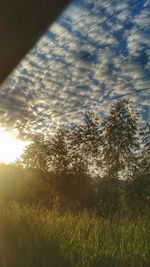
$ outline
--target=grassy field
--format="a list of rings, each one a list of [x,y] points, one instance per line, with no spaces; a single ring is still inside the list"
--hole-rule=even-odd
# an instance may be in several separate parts
[[[150,267],[150,222],[149,218],[141,218],[135,221],[128,219],[119,218],[107,219],[93,217],[89,217],[86,212],[78,216],[74,216],[70,214],[61,215],[56,212],[47,212],[49,211],[26,207],[22,208],[16,205],[5,208],[1,204],[0,211],[0,267],[84,267]]]

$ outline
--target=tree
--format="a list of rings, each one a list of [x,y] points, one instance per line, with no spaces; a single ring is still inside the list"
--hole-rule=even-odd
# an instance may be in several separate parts
[[[134,176],[134,179],[128,181],[127,184],[127,199],[129,206],[132,210],[133,213],[138,212],[142,213],[146,211],[149,211],[150,203],[150,168],[147,168],[147,170],[144,166],[144,169],[139,172],[136,172]]]
[[[96,204],[97,208],[97,212],[101,215],[107,215],[109,216],[114,214],[119,211],[121,204],[120,197],[121,193],[120,189],[118,185],[118,181],[117,180],[109,179],[105,178],[99,179],[96,189],[97,193],[97,200]]]
[[[146,123],[145,127],[142,128],[140,133],[141,137],[141,143],[143,147],[142,150],[141,155],[139,161],[139,171],[143,173],[143,172],[146,173],[144,172],[149,172],[150,175],[150,127],[149,123]]]
[[[89,112],[85,114],[84,119],[84,123],[82,124],[74,125],[74,127],[72,131],[73,142],[72,145],[74,145],[80,149],[80,152],[82,149],[82,152],[86,154],[86,158],[89,155],[95,156],[96,155],[97,156],[99,148],[100,142],[100,136],[99,132],[100,128],[100,122],[98,116],[93,112]]]
[[[84,119],[83,123],[77,124],[72,127],[71,132],[71,141],[72,139],[71,145],[73,150],[76,151],[76,155],[78,155],[78,164],[80,158],[80,163],[82,163],[82,169],[84,164],[86,169],[88,167],[89,174],[90,173],[96,174],[94,173],[96,173],[98,169],[99,157],[99,151],[101,143],[100,134],[100,120],[98,116],[93,112],[89,112],[84,115]]]
[[[58,175],[63,175],[68,173],[69,171],[71,159],[69,155],[69,150],[67,136],[67,130],[65,129],[58,129],[54,136],[53,137],[51,143],[51,149],[52,167],[52,172]]]
[[[130,207],[134,212],[136,211],[139,213],[146,211],[144,210],[149,210],[150,204],[150,125],[147,123],[145,127],[142,128],[140,132],[141,140],[141,146],[142,148],[141,153],[138,160],[138,165],[136,169],[132,180],[130,180],[127,184],[127,199]]]
[[[41,135],[34,137],[32,143],[27,146],[21,158],[21,163],[27,167],[29,167],[37,169],[45,173],[48,173],[49,169],[50,162],[50,149],[51,145],[50,141],[47,140]]]
[[[135,151],[137,150],[138,146],[137,129],[138,131],[138,114],[137,110],[133,107],[132,103],[125,99],[117,102],[113,104],[111,108],[108,116],[102,121],[101,136],[103,148],[103,159],[105,163],[105,176],[110,177],[108,178],[119,180],[119,175],[123,173],[130,176],[136,163],[136,156]]]
[[[56,133],[52,140],[51,152],[53,156],[52,157],[52,167],[54,178],[54,182],[55,188],[58,193],[61,200],[61,204],[64,206],[69,206],[80,209],[79,208],[87,206],[88,199],[90,194],[90,178],[87,172],[87,164],[79,150],[72,145],[72,129],[59,129]]]

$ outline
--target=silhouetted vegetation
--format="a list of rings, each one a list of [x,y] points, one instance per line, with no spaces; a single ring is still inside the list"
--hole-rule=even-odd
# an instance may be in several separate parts
[[[149,229],[150,203],[150,127],[148,123],[144,126],[135,107],[127,100],[121,100],[112,105],[108,114],[102,120],[94,112],[86,113],[83,122],[56,130],[55,134],[48,136],[35,136],[24,152],[21,159],[12,165],[0,164],[0,264],[5,267],[30,267],[34,266],[45,267],[72,267],[101,267],[114,267],[118,266],[127,267],[148,267],[150,260],[150,233]]]
[[[144,126],[135,106],[129,100],[120,100],[111,106],[109,112],[105,117],[101,119],[93,112],[86,113],[82,123],[72,124],[67,128],[63,128],[56,130],[55,134],[48,136],[35,136],[32,143],[28,145],[21,159],[15,164],[7,166],[2,164],[0,167],[0,200],[7,204],[12,201],[23,204],[28,204],[44,206],[49,209],[56,209],[62,212],[66,211],[79,212],[86,209],[90,212],[95,212],[99,215],[104,216],[108,216],[116,214],[127,214],[137,215],[149,212],[150,200],[150,127],[148,123]]]

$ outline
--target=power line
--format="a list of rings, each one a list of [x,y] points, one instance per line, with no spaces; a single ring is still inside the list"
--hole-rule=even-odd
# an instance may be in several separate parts
[[[93,106],[96,105],[102,104],[109,101],[115,100],[131,95],[146,91],[150,90],[150,87],[146,88],[140,89],[139,90],[135,90],[129,93],[127,93],[113,97],[111,97],[102,101],[97,101],[92,104],[88,105],[85,105],[81,107],[73,109],[69,111],[60,113],[56,115],[50,116],[50,120],[51,119],[58,117],[62,117],[61,116],[69,114],[78,112],[80,110],[88,108]],[[1,131],[0,132],[0,133],[5,132],[9,132],[10,130],[14,130],[14,127],[13,129],[12,127],[7,130],[6,129]],[[44,119],[39,119],[41,120],[37,120],[39,121],[37,122],[44,121]]]
[[[108,45],[104,45],[106,46],[100,49],[103,50],[104,48],[109,46],[110,45],[115,45],[113,44],[118,43],[124,39],[131,35],[147,28],[150,27],[150,25],[147,25],[147,26],[140,28],[129,34],[123,37],[118,41],[118,40]],[[130,94],[136,93],[139,91],[137,90],[133,92]],[[59,114],[57,115],[55,115],[51,117],[51,118],[59,116]],[[64,114],[68,114],[68,111],[67,113],[63,113],[62,116]],[[60,72],[56,72],[61,74],[63,73]],[[87,57],[83,57],[86,58],[90,56],[85,56]],[[56,71],[53,71],[54,74]],[[71,78],[69,77],[68,77],[69,80]],[[70,62],[70,64],[68,66],[72,64]],[[65,78],[68,78],[67,77],[66,75]],[[85,107],[87,106],[83,107],[83,108],[87,108]],[[43,121],[41,120],[43,119],[39,120],[39,121]],[[97,67],[96,70],[97,72]],[[62,67],[61,69],[63,69]],[[54,83],[53,81],[52,83]],[[76,112],[76,109],[75,110]]]
[[[86,34],[90,32],[98,26],[99,26],[109,21],[123,12],[129,8],[128,6],[124,8],[123,9],[118,11],[119,12],[115,11],[115,13],[114,13],[103,21],[99,23],[94,24],[88,31],[81,33],[83,34],[81,35]],[[73,41],[78,40],[78,37],[76,37],[69,40],[69,41],[64,44],[62,48],[57,49],[55,52],[56,53],[64,49],[64,47]],[[141,3],[142,0],[139,0],[135,1],[136,2],[130,4],[130,8],[131,7],[138,5],[140,3]],[[50,60],[52,58],[51,56]],[[47,53],[46,54],[47,56]]]
[[[98,55],[101,51],[102,53],[102,50],[108,47],[121,42],[122,41],[133,34],[134,34],[141,31],[146,29],[150,27],[150,24],[147,25],[136,30],[124,36],[118,40],[116,40],[113,42],[109,44],[104,45],[102,48],[100,48],[96,49],[94,54],[88,55],[86,55],[80,58],[80,60],[86,59],[92,56],[93,55]],[[59,72],[63,69],[66,68],[66,66],[64,66],[62,67],[58,70],[57,71],[52,69],[49,70],[52,70],[52,74],[55,73],[62,74],[62,72]],[[67,66],[68,68],[70,65],[71,67],[73,62],[69,63]],[[69,76],[65,76],[63,75],[66,79],[70,79],[70,77]]]
[[[128,6],[126,7],[121,10],[117,12],[116,11],[109,17],[103,21],[94,25],[87,31],[82,33],[81,35],[89,33],[89,32],[95,28],[97,27],[95,26],[99,26],[104,23],[110,20],[123,12],[127,9],[128,9]],[[73,38],[66,42],[63,46],[63,47],[57,49],[55,52],[56,53],[64,49],[64,47],[70,43],[71,42],[78,39],[80,37],[73,37]],[[142,1],[143,0],[139,0],[135,2],[130,4],[130,6],[132,6],[136,5]],[[45,54],[46,56],[49,52],[48,50],[47,54],[46,52]],[[52,57],[51,55],[50,60]]]
[[[68,30],[72,29],[72,26],[79,24],[80,24],[81,21],[83,21],[82,17],[81,19],[72,24],[71,25],[68,29],[67,27],[67,30],[63,31],[62,33],[58,35],[54,41],[57,41],[57,39],[65,34]],[[108,1],[101,9],[97,8],[95,11],[97,11],[99,9],[99,11],[102,11],[107,5],[108,4],[114,1],[112,0]],[[77,40],[75,39],[79,39],[77,37],[73,38],[75,37],[72,38],[64,44],[63,43],[63,47],[65,46],[72,41]],[[96,12],[91,12],[88,16],[85,16],[85,18],[89,18],[91,15],[95,13]],[[63,48],[61,47],[59,48],[55,51],[55,53],[62,50]],[[102,23],[97,23],[99,24],[95,24],[93,27],[92,25],[92,28],[97,25],[101,24]],[[101,22],[103,23],[106,21]],[[46,46],[45,44],[43,47]],[[90,27],[89,31],[91,29]],[[86,33],[85,31],[84,33]],[[47,52],[46,54],[48,54]]]
[[[85,105],[81,107],[73,109],[69,111],[60,113],[49,117],[51,118],[49,119],[57,118],[55,117],[60,117],[64,115],[78,112],[80,110],[88,108],[93,106],[94,105],[102,104],[106,102],[122,98],[126,96],[131,96],[129,95],[135,94],[149,90],[150,90],[150,87],[146,88],[145,88],[137,90],[132,91],[129,93],[127,93],[113,97],[111,97],[102,101],[97,101],[92,104],[88,105]],[[44,119],[40,120],[38,121],[43,121]]]
[[[101,12],[104,8],[105,10],[105,7],[110,3],[114,1],[112,0],[110,0],[104,4],[101,8],[99,7],[95,9],[88,15],[83,15],[81,19],[76,21],[73,23],[72,23],[70,27],[66,28],[66,30],[65,30],[58,35],[57,35],[55,40],[53,41],[55,41],[64,34],[68,31],[72,29],[73,26],[80,24],[80,22],[81,22],[85,19],[90,17],[90,16],[95,14],[97,10],[98,11],[99,11]]]
[[[135,33],[149,27],[150,25],[149,25],[147,26],[146,26],[137,30],[134,32],[130,33],[130,34],[125,36],[119,40],[116,41],[111,43],[111,44],[106,45],[103,47],[99,49],[101,50],[105,49],[103,48],[110,46],[108,45],[113,45],[114,43],[118,43],[124,39],[125,38],[126,38],[134,33]],[[148,88],[146,89],[136,90],[136,91],[122,95],[123,96],[118,96],[116,99],[122,97],[132,94],[137,93],[143,91],[149,90],[150,88]],[[74,112],[74,110],[76,111],[79,109],[75,109],[73,110],[72,110],[68,112],[61,113],[57,115],[51,116],[50,118],[58,117],[66,114]],[[88,56],[90,55],[87,56],[87,55],[83,57],[82,58],[82,59],[90,57],[92,55]],[[115,98],[111,98],[106,100],[103,102],[107,101],[115,99]],[[89,105],[81,107],[81,110],[83,107],[83,109],[90,106],[87,106]],[[142,1],[138,1],[134,3],[135,6],[135,3],[140,2]],[[64,68],[65,67],[61,68],[60,69],[60,70]],[[68,66],[73,64],[71,63]],[[53,71],[54,73],[57,71]],[[93,103],[91,106],[94,105]],[[119,14],[114,14],[117,15]],[[56,72],[59,73],[61,72]],[[109,2],[111,2],[110,0]],[[103,103],[102,101],[101,103]],[[13,127],[12,129],[14,129]]]
[[[94,50],[96,51],[100,50],[100,52],[105,48],[115,44],[115,43],[119,43],[121,41],[134,33],[136,33],[140,31],[150,27],[150,24],[146,26],[137,30],[134,32],[130,33],[130,34],[125,36],[118,40],[113,42],[110,44],[108,44],[104,46],[101,48]],[[70,63],[66,66],[64,66],[57,71],[59,71],[63,69],[64,68],[71,66],[73,62]],[[88,55],[81,57],[80,60],[83,59],[81,60],[91,57],[91,55]]]
[[[113,42],[109,44],[105,44],[103,47],[95,49],[94,53],[89,55],[82,56],[80,59],[85,59],[89,57],[91,57],[91,56],[96,54],[97,55],[100,49],[100,52],[104,49],[108,47],[118,43],[122,41],[131,35],[146,29],[150,27],[150,24],[147,25],[136,30],[131,32],[128,34],[122,37],[118,40],[116,40]],[[49,71],[52,71],[52,75],[54,73],[62,74],[61,75],[63,74],[63,75],[65,79],[69,79],[70,81],[70,76],[64,76],[64,74],[61,72],[59,71],[61,70],[65,68],[66,68],[66,67],[66,66],[64,66],[58,70],[49,69]],[[72,66],[73,61],[67,65],[68,68],[70,66]]]
[[[113,44],[118,43],[125,39],[129,36],[140,31],[145,29],[149,27],[150,25],[147,25],[147,26],[140,28],[127,35],[126,35],[118,40],[116,40],[113,42],[109,44],[106,44],[101,48],[94,49],[96,50],[94,51],[96,54],[100,51],[98,50],[102,51],[105,48],[110,46],[111,45],[115,45]],[[72,66],[73,61],[60,68],[59,69],[59,70],[48,69],[50,70],[48,71],[52,71],[52,73],[54,73],[63,74],[60,71],[65,68],[70,67],[68,66]],[[83,55],[80,59],[80,60],[83,59],[89,58],[92,55]],[[134,5],[141,2],[139,1],[134,2],[132,5]],[[65,77],[66,79],[70,79],[70,77],[66,76]],[[108,35],[111,36],[111,35],[112,34]],[[108,17],[107,19],[109,19]]]

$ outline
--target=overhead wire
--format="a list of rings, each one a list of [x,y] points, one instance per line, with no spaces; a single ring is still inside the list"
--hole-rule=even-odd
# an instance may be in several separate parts
[[[118,40],[116,40],[113,42],[105,45],[101,48],[96,49],[94,54],[87,55],[80,58],[80,60],[86,59],[92,56],[92,55],[96,55],[100,53],[104,49],[115,44],[119,43],[128,37],[133,35],[134,34],[146,29],[148,29],[150,26],[150,24],[149,24],[145,26],[137,29],[138,30],[133,31],[130,33],[122,37]],[[63,76],[64,78],[69,79],[71,78],[68,76],[64,76],[65,75],[61,72],[59,71],[61,70],[65,68],[66,68],[66,66],[64,66],[58,70],[57,71],[52,69],[52,74],[55,73],[62,74]],[[69,63],[68,63],[67,67],[68,67],[72,65],[73,62]]]
[[[99,7],[92,11],[91,11],[89,15],[83,15],[81,19],[78,20],[71,24],[71,26],[67,28],[62,32],[58,35],[56,37],[54,41],[55,41],[60,37],[66,33],[67,31],[71,30],[73,26],[80,24],[80,22],[85,21],[83,20],[90,17],[90,16],[95,14],[97,10],[98,11],[103,11],[101,10],[105,9],[105,7],[110,3],[114,1],[112,0],[110,0],[104,4],[101,8]]]
[[[108,101],[114,100],[119,98],[122,97],[137,93],[144,91],[149,90],[150,88],[146,88],[144,89],[136,90],[129,93],[124,94],[120,96],[109,98],[103,101],[103,102],[101,101],[95,102],[95,104],[91,104],[90,106],[96,105],[96,103],[98,104],[99,102],[102,103]],[[120,39],[116,41],[106,45],[103,47],[99,49],[102,50],[106,47],[110,45],[113,45],[114,43],[118,43],[132,34],[142,30],[148,28],[150,25],[143,27],[133,32],[128,35],[126,35]],[[58,117],[63,115],[75,112],[77,112],[78,109],[77,108],[70,111],[66,112],[65,112],[52,116],[49,117],[51,118]],[[85,105],[85,106],[78,108],[80,109],[84,109],[89,107],[89,105]],[[140,3],[142,1],[135,1],[133,5]],[[80,59],[83,59],[90,57],[88,56],[90,55],[86,56],[85,56]],[[116,14],[113,14],[113,18],[116,15],[118,15],[118,13],[114,13]],[[105,3],[107,4],[111,2],[112,2],[112,0]],[[121,11],[119,12],[123,12],[126,8]],[[55,71],[54,71],[54,73],[60,73]],[[72,64],[71,62],[69,65],[68,63],[68,66]],[[60,67],[60,70],[64,68],[63,66],[61,69]],[[111,19],[109,18],[107,18],[107,20],[108,22],[108,19]],[[112,15],[111,17],[112,20]],[[103,21],[102,23],[104,23]],[[67,78],[66,76],[65,78]],[[14,129],[13,127],[12,129]]]
[[[103,47],[99,48],[96,49],[94,54],[88,55],[86,55],[80,58],[81,59],[79,60],[84,59],[91,57],[93,55],[97,55],[100,49],[100,52],[104,49],[108,47],[118,43],[122,41],[128,37],[134,34],[143,30],[145,30],[149,28],[150,26],[150,24],[149,24],[145,26],[137,29],[138,30],[133,31],[130,33],[122,37],[118,40],[115,40],[114,42],[107,44],[106,43]],[[63,67],[58,70],[50,69],[49,68],[50,72],[52,70],[52,74],[56,74],[55,73],[63,75],[64,78],[67,79],[71,80],[70,79],[70,76],[68,76],[64,75],[65,74],[59,71],[65,68],[65,66]],[[68,63],[67,67],[71,66],[73,62],[69,63]],[[127,50],[126,48],[125,52]]]
[[[131,91],[131,92],[115,96],[116,97],[111,97],[103,100],[95,101],[94,103],[87,105],[81,106],[77,108],[72,109],[72,110],[60,113],[49,117],[51,119],[65,115],[78,112],[80,110],[88,108],[93,106],[96,105],[102,104],[106,102],[122,98],[128,96],[139,93],[149,90],[150,90],[150,87],[146,87],[148,88],[144,88],[137,90]],[[43,120],[38,120],[41,121]]]
[[[114,42],[107,44],[106,44],[101,48],[97,48],[95,51],[94,49],[94,53],[97,53],[99,49],[101,51],[103,49],[109,46],[110,45],[112,45],[121,41],[129,36],[134,33],[139,32],[137,31],[143,30],[150,26],[150,23],[149,25],[142,28],[138,29],[134,32],[130,33],[132,34],[127,35],[126,35],[118,40],[115,40]],[[66,64],[57,70],[53,70],[52,68],[49,68],[49,71],[52,71],[52,73],[59,73],[62,69],[67,68],[72,65],[73,61],[71,62],[67,64]],[[114,14],[113,14],[104,21],[101,23],[99,23],[100,25],[107,21],[108,21],[121,13],[127,9],[129,8],[127,7],[125,7],[125,8],[119,11]],[[130,4],[130,6],[134,6],[135,4],[135,6],[140,3],[142,2],[142,0],[138,0],[138,1],[133,2],[135,3]],[[82,55],[84,56],[80,57],[80,60],[85,59],[91,56],[92,55]],[[62,48],[55,51],[55,55],[58,51],[65,49],[64,48],[66,44],[64,44]],[[79,38],[74,38],[70,40],[69,43],[75,40]],[[87,34],[91,29],[90,29],[85,33]],[[108,40],[112,35],[110,33]],[[52,55],[49,59],[49,60],[52,59]],[[112,2],[112,1],[113,0],[109,1]]]
[[[81,112],[81,110],[89,108],[93,106],[102,104],[106,102],[115,100],[135,94],[143,92],[150,90],[150,87],[146,88],[144,88],[137,90],[132,91],[128,93],[123,94],[108,98],[103,100],[95,101],[94,103],[87,105],[81,106],[77,108],[72,109],[72,110],[60,113],[49,117],[49,119],[51,119],[63,116],[64,115],[80,112]],[[11,127],[11,128],[0,131],[0,133],[3,132],[8,132],[12,130],[13,130],[15,129]],[[44,121],[44,119],[40,119],[40,120],[37,121],[40,122]]]
[[[100,49],[100,52],[105,48],[115,44],[115,43],[119,43],[121,41],[134,33],[136,33],[142,30],[144,30],[150,27],[150,24],[146,26],[138,29],[134,32],[133,32],[128,35],[126,35],[120,39],[115,41],[110,44],[108,44],[102,47],[103,48],[96,49],[96,51],[99,51]],[[87,56],[80,57],[80,61],[81,59],[85,59],[92,56],[90,55],[85,55]],[[68,62],[67,67],[71,66],[73,62],[69,63]],[[66,68],[66,66],[62,66],[64,67],[62,67],[57,71],[63,70],[61,69]]]
[[[120,10],[113,13],[112,14],[112,15],[107,18],[103,21],[95,24],[87,31],[82,33],[82,37],[84,33],[85,35],[86,33],[86,35],[98,26],[99,26],[111,20],[115,17],[117,16],[129,8],[129,6],[126,7]],[[72,42],[73,41],[78,40],[79,37],[74,37],[64,44],[62,45],[64,46],[55,50],[55,55],[58,52],[63,50],[65,46]],[[132,7],[137,5],[142,2],[142,0],[139,0],[135,1],[136,2],[130,4],[130,7]],[[50,52],[48,51],[48,52],[44,54],[46,55]],[[52,59],[52,55],[49,59],[49,60]]]
[[[118,40],[115,41],[110,44],[108,44],[101,48],[100,50],[102,50],[106,47],[107,47],[111,45],[115,45],[113,44],[118,43],[129,36],[140,31],[150,27],[150,23],[149,25],[147,25],[134,31],[133,31],[127,35],[126,35]],[[131,93],[136,93],[140,91],[137,90]],[[90,56],[88,55],[89,56],[84,56],[84,58],[86,58]],[[62,113],[64,114],[68,114],[68,112],[66,113]],[[57,115],[54,115],[55,118]],[[52,72],[55,73],[55,72],[56,71]],[[67,76],[64,77],[67,78]],[[68,77],[69,79],[71,78],[69,77]],[[56,72],[59,73],[61,72]],[[62,67],[61,69],[63,69]],[[53,81],[52,83],[54,83]],[[86,106],[85,107],[86,109]]]

